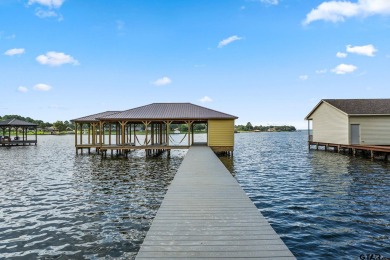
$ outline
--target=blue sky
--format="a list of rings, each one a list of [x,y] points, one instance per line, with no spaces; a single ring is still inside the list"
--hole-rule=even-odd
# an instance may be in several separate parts
[[[0,0],[0,114],[18,114],[46,121],[67,120],[107,110],[123,110],[155,102],[190,102],[238,116],[237,124],[246,124],[249,120],[253,124],[272,125],[287,124],[306,129],[306,123],[303,119],[322,98],[390,98],[390,0],[378,0],[323,1],[319,0],[209,0],[187,1],[169,0],[165,1],[125,0],[98,1],[54,0]]]

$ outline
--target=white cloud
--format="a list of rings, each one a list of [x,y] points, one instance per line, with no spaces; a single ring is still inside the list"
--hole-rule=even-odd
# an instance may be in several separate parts
[[[356,66],[347,64],[340,64],[331,71],[335,73],[336,74],[345,74],[354,72],[357,68]]]
[[[38,62],[43,65],[58,66],[65,64],[68,64],[79,65],[79,62],[71,56],[60,52],[56,52],[53,51],[49,52],[48,52],[44,55],[40,55],[36,57],[37,62]]]
[[[244,38],[240,37],[239,37],[235,35],[230,37],[229,37],[219,42],[218,47],[219,48],[221,48],[235,41],[241,40]]]
[[[337,52],[336,55],[336,57],[341,58],[346,58],[348,54],[346,53],[341,52]]]
[[[279,4],[279,0],[260,0],[260,2],[267,4],[274,5],[278,5]]]
[[[59,16],[55,11],[51,10],[44,10],[40,8],[37,8],[35,14],[40,18],[44,18],[57,17]]]
[[[355,17],[364,17],[374,15],[390,15],[390,0],[358,0],[357,2],[345,1],[330,1],[321,3],[317,8],[311,10],[311,12],[306,15],[306,18],[303,22],[304,25],[310,24],[312,22],[320,20],[328,21],[336,23],[337,22],[343,22],[346,18]]]
[[[319,69],[321,70],[316,70],[315,73],[318,74],[323,74],[327,73],[327,69]]]
[[[172,81],[169,77],[165,76],[163,77],[158,79],[152,82],[153,85],[160,86],[167,85],[171,83],[172,83]]]
[[[49,8],[60,8],[61,6],[65,1],[66,0],[29,0],[28,3],[30,5],[37,4],[45,6]]]
[[[304,81],[308,80],[309,76],[307,75],[302,75],[298,77],[300,78],[299,79],[303,81]]]
[[[52,9],[59,9],[65,1],[66,0],[29,0],[27,5],[32,5],[37,4],[41,6],[43,6],[43,8],[39,7],[35,9],[35,15],[39,17],[40,18],[49,18],[58,17],[58,21],[62,21],[63,20],[63,16]]]
[[[34,90],[41,91],[48,91],[52,89],[52,87],[51,86],[46,84],[40,83],[41,84],[36,84],[33,88]]]
[[[210,97],[206,96],[205,96],[200,99],[199,100],[200,102],[205,103],[212,102],[213,101]]]
[[[25,49],[23,48],[13,48],[15,49],[10,49],[5,52],[4,51],[4,55],[11,56],[24,54],[25,53]]]
[[[17,89],[18,92],[24,93],[28,92],[28,89],[27,88],[23,86],[19,86]]]
[[[359,55],[363,55],[371,57],[373,57],[377,51],[377,49],[371,44],[367,45],[361,46],[355,46],[347,45],[347,47],[346,51],[350,53],[358,54]]]

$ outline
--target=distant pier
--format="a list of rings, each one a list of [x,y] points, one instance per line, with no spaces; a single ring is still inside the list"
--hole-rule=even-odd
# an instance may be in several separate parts
[[[291,252],[241,188],[235,179],[209,147],[205,146],[192,146],[189,150],[168,190],[166,195],[136,258],[137,259],[223,259],[243,259],[247,258],[260,259],[296,259]]]

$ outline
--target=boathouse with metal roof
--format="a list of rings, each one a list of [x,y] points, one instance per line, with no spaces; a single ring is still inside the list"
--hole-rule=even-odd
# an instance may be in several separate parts
[[[314,142],[349,145],[390,145],[390,99],[322,99],[305,118],[308,122],[309,133],[312,130],[312,134],[309,137],[309,141]],[[310,128],[310,122],[312,122],[312,129]]]
[[[195,142],[194,133],[194,125],[199,124],[205,124],[207,127],[207,140],[202,144],[209,146],[214,152],[225,152],[232,153],[234,149],[234,120],[238,118],[232,115],[189,103],[154,103],[130,109],[123,111],[108,111],[71,120],[76,124],[75,141],[76,151],[86,149],[96,148],[97,151],[106,152],[107,150],[116,151],[120,153],[126,153],[131,150],[138,149],[145,149],[147,153],[160,152],[167,150],[168,152],[172,149],[187,149],[191,146],[200,144]],[[171,136],[171,124],[185,124],[188,130],[180,141],[174,140]],[[141,128],[144,131],[141,136],[138,130]],[[88,136],[83,138],[86,128]]]
[[[0,128],[2,131],[2,136],[0,136],[0,146],[6,147],[23,145],[22,146],[34,144],[35,146],[37,143],[37,129],[38,125],[33,123],[28,122],[17,119],[7,119],[9,120],[0,121]],[[29,137],[28,133],[29,131],[34,133],[33,138]],[[14,136],[11,135],[14,134]]]

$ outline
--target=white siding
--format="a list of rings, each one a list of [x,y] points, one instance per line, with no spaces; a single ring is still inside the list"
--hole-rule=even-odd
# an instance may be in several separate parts
[[[357,117],[350,117],[350,124],[360,124],[360,136],[361,144],[368,145],[390,145],[390,116],[359,116]]]
[[[313,141],[316,142],[332,143],[341,144],[349,144],[349,129],[348,116],[330,105],[326,103],[322,103],[315,111],[311,116],[312,120],[313,130]]]

